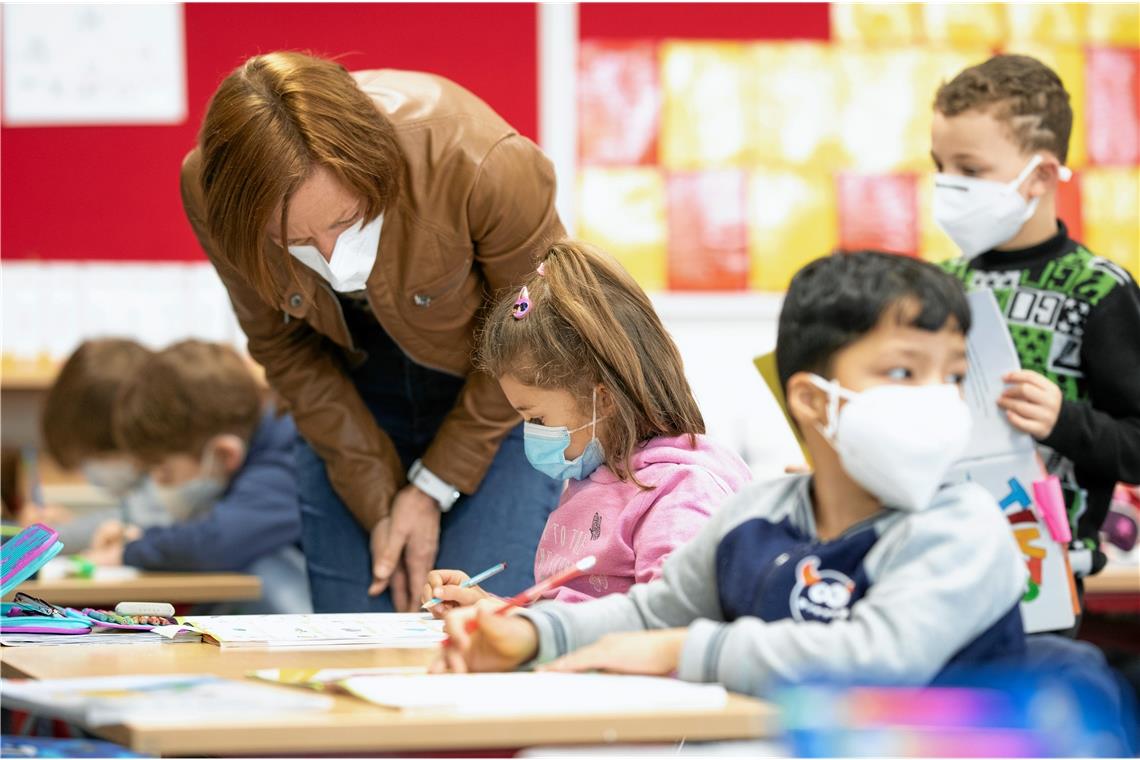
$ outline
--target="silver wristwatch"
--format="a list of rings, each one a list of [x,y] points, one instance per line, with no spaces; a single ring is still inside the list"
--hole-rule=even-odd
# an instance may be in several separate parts
[[[449,511],[461,495],[460,491],[440,478],[424,466],[421,459],[416,459],[407,474],[408,481],[436,501],[441,511],[445,513]]]

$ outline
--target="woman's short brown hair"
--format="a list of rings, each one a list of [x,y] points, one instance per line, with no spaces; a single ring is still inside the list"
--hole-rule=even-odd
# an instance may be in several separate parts
[[[110,338],[84,341],[72,354],[63,365],[45,400],[42,417],[42,431],[46,452],[64,468],[76,468],[84,458],[114,454],[119,451],[113,435],[112,417],[114,400],[122,385],[134,378],[151,355],[151,351],[133,340]]]
[[[1062,162],[1066,162],[1073,118],[1070,97],[1058,75],[1042,62],[1029,56],[1007,54],[995,56],[980,64],[966,68],[938,89],[933,107],[945,116],[952,117],[969,110],[989,111],[1000,122],[1006,125],[1013,139],[1023,151],[1049,150]]]
[[[202,156],[201,181],[206,207],[206,225],[219,257],[237,269],[268,303],[275,303],[279,292],[266,258],[266,231],[272,222],[280,223],[281,240],[286,240],[289,198],[317,166],[327,168],[335,178],[364,201],[364,219],[372,219],[386,209],[397,195],[405,163],[393,128],[344,67],[335,62],[300,53],[284,51],[252,57],[225,78],[211,100],[198,137]],[[280,205],[280,219],[270,219]],[[291,267],[288,255],[284,266]]]
[[[154,353],[132,380],[121,387],[114,406],[114,434],[119,447],[147,465],[153,465],[170,455],[181,454],[200,456],[210,439],[220,434],[234,434],[248,441],[262,415],[263,393],[248,364],[235,350],[225,345],[188,339]]]
[[[630,459],[636,447],[654,437],[704,434],[704,421],[685,376],[681,355],[646,294],[619,262],[601,251],[580,242],[563,241],[549,247],[541,267],[542,274],[535,273],[525,282],[531,305],[526,318],[516,319],[511,315],[519,290],[504,292],[490,311],[479,336],[478,367],[496,378],[509,374],[524,384],[568,391],[577,399],[579,410],[589,414],[592,388],[600,384],[606,389],[615,405],[599,435],[609,467],[622,479],[633,478]]]

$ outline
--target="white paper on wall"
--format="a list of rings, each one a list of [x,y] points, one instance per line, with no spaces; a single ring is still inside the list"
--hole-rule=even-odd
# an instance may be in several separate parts
[[[187,117],[183,5],[88,5],[6,4],[3,10],[3,121],[8,126],[102,124],[177,124]]]

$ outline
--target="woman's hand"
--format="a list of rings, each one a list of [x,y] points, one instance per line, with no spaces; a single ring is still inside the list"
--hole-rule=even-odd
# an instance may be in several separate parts
[[[413,485],[408,485],[399,491],[393,501],[389,516],[381,520],[372,531],[371,546],[373,561],[373,580],[368,592],[372,596],[378,595],[391,585],[394,606],[400,611],[414,611],[415,590],[422,588],[434,563],[438,549],[440,522],[440,511],[436,501]]]
[[[688,630],[684,628],[618,633],[605,635],[593,644],[570,653],[539,668],[544,671],[575,672],[598,670],[607,672],[663,676],[673,673],[677,670]]]
[[[533,624],[524,617],[511,614],[500,615],[495,614],[502,606],[501,602],[488,599],[479,602],[473,606],[456,609],[445,618],[444,629],[449,638],[441,648],[441,656],[428,668],[431,673],[456,672],[454,673],[501,671],[512,670],[535,657],[538,650],[538,634]],[[474,620],[477,626],[473,632],[467,633],[468,622]]]
[[[442,618],[456,608],[471,606],[483,599],[490,599],[490,595],[478,586],[461,587],[462,583],[469,580],[469,576],[460,570],[431,570],[421,592],[421,605],[434,598],[444,600],[429,609],[435,618]]]

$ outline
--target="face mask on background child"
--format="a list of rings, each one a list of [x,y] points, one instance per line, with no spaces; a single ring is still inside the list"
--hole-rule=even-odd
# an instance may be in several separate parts
[[[1024,200],[1019,191],[1020,187],[1042,161],[1041,155],[1035,155],[1012,182],[1007,183],[984,179],[938,173],[934,181],[933,216],[938,226],[947,233],[967,258],[973,258],[1012,239],[1035,213],[1040,199]],[[1059,174],[1062,181],[1067,181],[1071,173],[1066,167],[1062,167]]]
[[[328,262],[314,245],[288,246],[289,253],[326,280],[336,291],[345,293],[363,290],[377,257],[383,214],[367,224],[362,220],[339,235],[332,254]]]
[[[912,386],[887,384],[855,393],[817,375],[812,375],[812,383],[828,393],[828,425],[820,431],[834,448],[846,473],[886,506],[913,511],[923,509],[929,505],[951,465],[958,460],[968,444],[971,428],[970,412],[957,386],[950,384]],[[840,397],[847,402],[840,408]]]
[[[174,521],[181,522],[198,517],[210,510],[226,489],[227,482],[225,478],[215,473],[222,468],[217,465],[212,451],[208,450],[203,457],[200,474],[175,486],[158,486],[157,495]]]
[[[596,435],[596,392],[595,388],[592,401],[593,409],[591,422],[571,430],[565,426],[554,427],[524,422],[524,451],[531,465],[539,471],[556,480],[574,479],[581,480],[586,478],[603,463],[605,458],[602,446]],[[571,441],[571,434],[591,426],[591,439],[580,456],[571,461],[565,459],[564,453]]]
[[[81,465],[81,470],[85,478],[91,485],[107,491],[118,498],[124,496],[141,478],[140,472],[127,460],[88,460]]]

